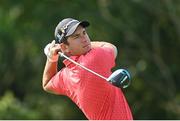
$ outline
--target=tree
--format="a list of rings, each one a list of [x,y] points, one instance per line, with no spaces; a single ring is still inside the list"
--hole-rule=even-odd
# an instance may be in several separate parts
[[[116,68],[126,68],[131,72],[132,80],[132,84],[127,90],[123,90],[130,104],[135,119],[178,119],[180,113],[178,79],[179,79],[179,62],[180,28],[179,19],[180,21],[179,10],[180,2],[177,0],[153,0],[149,1],[135,0],[112,0],[88,0],[90,1],[78,0],[75,1],[71,0],[48,0],[38,1],[33,0],[29,1],[23,0],[1,0],[0,5],[0,61],[1,65],[0,72],[1,79],[0,98],[0,119],[16,119],[30,119],[86,119],[85,117],[75,104],[65,97],[60,97],[46,93],[42,90],[41,83],[42,73],[46,58],[43,53],[43,49],[45,45],[54,39],[54,29],[60,20],[66,17],[70,17],[82,20],[89,20],[91,25],[87,30],[92,40],[104,40],[112,43],[116,45],[119,51]],[[59,67],[64,65],[59,61]],[[5,114],[10,110],[9,116]],[[9,103],[5,103],[8,99]]]

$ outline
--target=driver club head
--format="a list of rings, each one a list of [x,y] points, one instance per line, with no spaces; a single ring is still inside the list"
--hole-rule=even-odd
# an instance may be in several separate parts
[[[123,88],[127,88],[130,84],[131,80],[129,79],[131,79],[130,75],[128,71],[124,69],[119,69],[117,70],[111,74],[109,78],[107,80],[113,84],[115,86]]]

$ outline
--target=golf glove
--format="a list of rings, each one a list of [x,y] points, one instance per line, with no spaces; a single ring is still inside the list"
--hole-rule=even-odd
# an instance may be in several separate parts
[[[59,54],[55,51],[56,50],[52,48],[55,48],[55,41],[52,41],[52,42],[46,45],[44,49],[44,52],[47,57],[48,61],[53,62],[57,62],[58,60]]]

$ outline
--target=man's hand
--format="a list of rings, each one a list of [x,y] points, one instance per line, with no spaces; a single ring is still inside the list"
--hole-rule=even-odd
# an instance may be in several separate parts
[[[58,60],[59,55],[58,52],[60,51],[60,47],[59,44],[55,44],[55,40],[53,40],[53,41],[45,46],[44,51],[44,52],[47,57],[48,61],[53,62],[57,62]]]

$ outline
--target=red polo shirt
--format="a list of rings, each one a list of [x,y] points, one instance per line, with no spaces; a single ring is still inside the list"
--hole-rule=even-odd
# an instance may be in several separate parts
[[[63,61],[66,66],[65,68],[61,69],[61,71],[56,74],[50,81],[50,84],[53,91],[61,95],[65,95],[69,97],[73,102],[75,102],[84,113],[88,119],[93,120],[120,120],[124,119],[126,120],[130,120],[132,119],[132,115],[127,102],[124,96],[122,91],[105,80],[87,71],[67,60]],[[113,66],[114,68],[115,62],[115,57],[113,48],[108,48],[98,47],[100,48],[95,48],[88,52],[87,54],[79,56],[72,56],[71,59],[100,74],[104,76],[105,77],[109,77],[111,74],[111,70]]]

